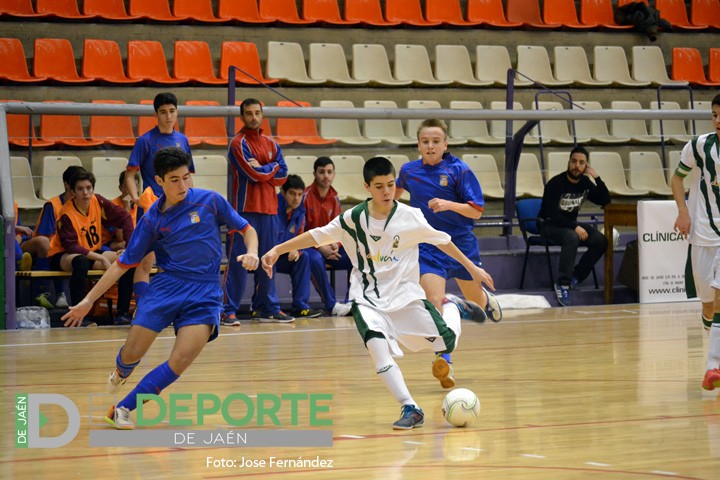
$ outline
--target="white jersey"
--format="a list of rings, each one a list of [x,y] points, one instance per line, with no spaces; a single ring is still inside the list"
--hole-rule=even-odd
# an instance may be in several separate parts
[[[717,133],[709,133],[700,136],[687,143],[683,149],[678,167],[678,172],[692,175],[687,203],[691,222],[691,227],[688,237],[689,243],[700,246],[720,246],[720,153]]]
[[[357,303],[385,311],[393,311],[401,308],[418,299],[426,299],[425,294],[419,283],[418,243],[427,243],[435,245],[450,243],[451,239],[447,233],[439,231],[430,226],[420,210],[397,202],[387,218],[381,220],[370,218],[368,210],[368,201],[366,201],[336,217],[325,226],[310,230],[311,235],[321,245],[337,242],[341,242],[353,264],[349,297]]]

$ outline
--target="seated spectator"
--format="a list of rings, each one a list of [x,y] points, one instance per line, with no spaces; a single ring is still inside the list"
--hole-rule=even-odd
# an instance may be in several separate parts
[[[580,208],[586,198],[598,205],[603,206],[611,202],[609,191],[594,169],[589,164],[589,153],[584,147],[576,147],[571,150],[567,171],[559,174],[550,179],[545,186],[539,217],[542,219],[541,234],[555,244],[561,246],[557,282],[554,286],[559,304],[563,306],[571,306],[570,290],[585,279],[592,271],[594,265],[606,251],[607,241],[604,235],[588,223],[578,223],[577,219]],[[575,260],[579,246],[586,246],[587,250],[575,266]],[[594,183],[587,177],[593,177]]]
[[[340,202],[336,190],[331,186],[335,176],[335,169],[334,162],[328,157],[318,157],[313,166],[314,181],[306,190],[303,204],[306,211],[306,230],[324,226],[341,213]],[[333,243],[315,248],[316,252],[322,256],[323,263],[321,268],[317,262],[311,262],[311,275],[316,288],[323,299],[326,308],[332,315],[343,316],[348,315],[350,311],[350,305],[336,301],[335,293],[330,286],[326,270],[326,266],[333,270],[351,270],[352,265],[347,253],[340,243]]]
[[[310,264],[309,257],[305,250],[299,251],[295,250],[279,257],[276,266],[278,272],[290,275],[292,286],[292,315],[296,317],[316,318],[322,315],[323,311],[310,308],[308,302],[310,294]],[[281,187],[282,191],[278,195],[278,233],[277,244],[281,243],[303,232],[305,223],[305,211],[302,203],[305,184],[298,175],[288,175],[287,180]]]
[[[116,205],[122,208],[129,213],[133,222],[133,226],[137,226],[137,221],[138,205],[133,201],[125,181],[126,171],[122,171],[119,176],[119,183],[118,188],[121,194],[110,201]],[[109,228],[103,227],[103,235],[102,239],[103,247],[108,250],[115,251],[125,249],[127,241],[124,237],[122,231],[112,227]],[[137,190],[140,191],[140,180],[138,176],[135,176],[135,181],[137,185]]]
[[[71,305],[75,304],[84,298],[86,291],[85,286],[88,270],[93,269],[107,270],[117,258],[117,253],[111,251],[101,252],[102,227],[112,227],[121,229],[125,238],[130,238],[134,229],[131,217],[125,210],[106,199],[94,193],[95,179],[93,174],[84,170],[75,173],[70,180],[70,186],[75,197],[63,205],[59,213],[60,219],[57,223],[57,233],[52,239],[49,252],[51,267],[72,273],[70,281]],[[118,316],[115,320],[123,323],[128,314],[132,285],[133,272],[129,270],[118,282]],[[92,322],[86,319],[85,326],[92,326]]]

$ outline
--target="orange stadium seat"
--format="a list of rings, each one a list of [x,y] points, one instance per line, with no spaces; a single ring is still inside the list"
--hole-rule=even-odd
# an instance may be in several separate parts
[[[272,78],[268,78],[263,75],[259,54],[256,45],[250,42],[244,42],[228,41],[222,43],[221,50],[220,68],[219,77],[223,79],[227,80],[229,75],[228,70],[231,65],[239,69],[236,73],[236,82],[244,84],[277,84],[280,80]]]
[[[512,22],[519,22],[530,27],[542,29],[556,29],[562,26],[556,23],[545,23],[542,19],[540,13],[540,8],[538,0],[507,0],[506,5],[506,15],[508,20]]]
[[[228,142],[226,127],[224,117],[185,117],[184,126],[184,134],[186,135],[191,146],[203,145],[204,146],[227,146]],[[185,103],[189,106],[219,106],[220,103],[213,101],[190,100]]]
[[[362,23],[367,25],[378,26],[395,26],[401,23],[397,21],[389,21],[384,19],[381,7],[379,0],[345,0],[345,19],[350,21]]]
[[[82,67],[83,77],[90,78],[94,78],[108,82],[121,84],[136,83],[141,79],[128,78],[125,74],[122,57],[118,44],[114,41],[110,40],[85,39]]]
[[[574,0],[544,0],[543,5],[543,19],[545,23],[552,24],[559,24],[564,27],[576,29],[589,29],[598,25],[579,23]]]
[[[522,26],[522,22],[509,22],[506,18],[503,6],[502,0],[468,0],[467,11],[467,15],[468,21],[481,23],[497,27],[514,28]]]
[[[683,0],[656,0],[655,8],[660,12],[661,17],[669,22],[673,27],[682,30],[702,30],[710,27],[706,24],[692,24],[688,19],[685,1]]]
[[[35,11],[32,0],[0,0],[0,15],[4,16],[25,17],[42,17],[46,15]]]
[[[77,72],[73,47],[68,39],[36,38],[34,46],[34,72],[36,76],[44,76],[51,80],[67,83],[86,83],[93,82],[95,78],[90,78],[80,77]]]
[[[691,23],[694,25],[702,25],[706,24],[715,28],[720,28],[720,2],[717,0],[692,0],[691,5]]]
[[[87,15],[92,15],[106,20],[119,21],[127,20],[128,21],[138,20],[145,17],[137,16],[133,16],[128,14],[126,9],[124,0],[83,0],[83,12]]]
[[[162,45],[159,41],[140,41],[134,40],[128,42],[128,55],[127,59],[128,73],[129,77],[162,84],[181,84],[189,82],[187,80],[171,77],[168,72],[165,54]]]
[[[478,22],[465,20],[460,4],[459,0],[426,0],[426,17],[429,21],[436,22],[440,22],[447,25],[456,26],[476,26],[480,24]]]
[[[92,141],[100,141],[106,144],[121,147],[130,147],[134,146],[136,140],[133,131],[132,122],[130,116],[113,116],[95,115],[90,117],[89,130],[89,139]],[[91,100],[95,104],[126,104],[121,100]]]
[[[319,136],[315,120],[311,118],[277,118],[276,125],[277,137],[286,141],[290,140],[297,143],[309,145],[327,145],[337,143],[336,139],[326,139]],[[277,107],[298,107],[295,103],[288,101],[278,101]],[[301,101],[298,103],[303,107],[309,107],[310,103]]]
[[[208,44],[203,41],[179,41],[175,41],[174,56],[174,74],[177,78],[187,80],[213,85],[227,84],[227,79],[219,78],[215,75],[212,56]]]
[[[271,18],[282,23],[293,25],[305,25],[314,23],[314,20],[308,20],[300,18],[295,0],[259,0],[258,4],[259,8],[260,16],[266,18]]]
[[[418,26],[423,27],[442,25],[440,21],[428,21],[423,15],[422,7],[419,0],[385,0],[385,18],[389,21],[396,21],[406,25]]]
[[[94,15],[81,14],[79,10],[77,0],[36,0],[36,12],[48,16],[52,16],[65,19],[81,20],[94,18]]]
[[[46,80],[46,77],[35,77],[30,75],[28,69],[23,46],[20,40],[15,38],[0,38],[0,79],[16,82],[37,82]]]
[[[677,47],[673,49],[672,72],[672,79],[677,80],[683,80],[695,85],[712,86],[719,86],[720,84],[706,79],[704,69],[702,58],[700,52],[694,48],[681,48]]]
[[[90,140],[86,138],[83,129],[80,115],[56,115],[44,114],[41,116],[40,129],[40,138],[44,141],[52,142],[58,145],[63,145],[73,147],[95,147],[103,144],[103,140]],[[45,101],[49,103],[71,103],[62,101]]]
[[[14,146],[27,148],[31,143],[33,147],[46,147],[54,145],[54,142],[45,141],[41,141],[36,137],[34,125],[31,123],[29,115],[21,114],[6,114],[7,127],[7,131],[10,145]],[[19,100],[0,100],[3,102],[15,102]]]
[[[331,25],[353,25],[359,23],[358,21],[352,21],[343,19],[341,15],[337,0],[303,0],[303,18],[318,23],[325,23]]]
[[[709,51],[708,79],[712,82],[720,82],[720,48],[710,48]]]
[[[169,0],[129,0],[129,11],[131,15],[138,16],[142,16],[157,21],[178,21],[187,20],[189,17],[179,17],[172,14],[168,1]]]
[[[631,25],[620,25],[615,22],[613,8],[611,0],[581,0],[580,21],[586,25],[597,25],[605,28],[614,29],[632,29]]]
[[[260,15],[258,7],[257,0],[219,0],[218,11],[218,17],[225,20],[236,21],[244,23],[258,23],[263,24],[268,23],[272,23],[274,19],[265,18]]]
[[[192,20],[204,23],[213,23],[226,22],[226,19],[216,17],[213,12],[213,6],[211,0],[173,0],[173,14],[177,17],[186,17]]]

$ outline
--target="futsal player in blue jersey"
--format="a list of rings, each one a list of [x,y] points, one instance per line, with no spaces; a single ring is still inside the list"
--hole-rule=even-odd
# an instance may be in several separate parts
[[[410,205],[420,209],[431,226],[450,235],[453,243],[476,265],[481,266],[478,242],[473,230],[475,221],[483,214],[484,200],[481,187],[476,177],[467,165],[458,158],[447,152],[447,126],[441,119],[429,119],[422,122],[417,130],[418,146],[421,158],[402,165],[396,182],[397,188],[394,199],[399,199],[405,189],[410,193]],[[463,266],[433,245],[420,243],[420,282],[429,301],[442,313],[447,279],[455,278],[465,298],[483,307],[487,317],[496,322],[501,320],[502,312],[499,304],[493,295],[479,283],[475,282]],[[438,354],[433,364],[433,374],[444,388],[452,388],[455,384],[450,356],[446,354]]]
[[[117,355],[115,369],[108,378],[108,392],[114,393],[124,384],[161,331],[173,323],[176,335],[175,343],[168,360],[147,374],[123,400],[109,410],[106,421],[118,429],[133,429],[134,425],[129,418],[130,412],[136,408],[136,395],[144,393],[157,394],[175,381],[191,364],[207,343],[217,337],[223,296],[220,280],[220,265],[222,257],[222,245],[219,226],[226,223],[230,232],[242,233],[248,251],[234,260],[250,271],[258,267],[257,233],[217,192],[190,188],[190,155],[178,148],[170,147],[157,151],[154,161],[155,178],[164,192],[139,221],[126,249],[82,301],[62,317],[68,327],[77,326],[90,310],[95,301],[128,269],[140,263],[149,250],[156,253],[158,271],[138,305],[126,342]]]

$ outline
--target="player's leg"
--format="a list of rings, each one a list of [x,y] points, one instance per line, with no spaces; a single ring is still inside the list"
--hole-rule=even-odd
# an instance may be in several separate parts
[[[237,257],[247,252],[245,244],[240,233],[232,233],[228,238],[229,246],[228,259],[228,263],[223,282],[225,294],[223,316],[230,320],[229,324],[234,324],[236,320],[236,315],[240,305],[244,291],[247,277],[247,271],[236,260]]]
[[[109,376],[107,384],[107,389],[109,393],[116,393],[120,387],[126,383],[127,379],[139,364],[141,360],[152,344],[159,333],[144,326],[136,325],[131,325],[125,344],[120,349],[116,358],[116,366]]]
[[[308,248],[303,250],[303,255],[308,255],[309,266],[312,283],[320,296],[327,311],[332,315],[336,315],[342,313],[341,317],[349,314],[349,307],[340,311],[336,307],[337,303],[335,293],[329,280],[325,265],[325,260],[321,253],[316,248]]]
[[[577,252],[580,242],[580,238],[574,230],[569,228],[563,228],[545,225],[542,230],[542,235],[550,241],[557,245],[561,246],[558,271],[558,275],[554,286],[558,302],[562,306],[571,306],[571,301],[570,290]]]
[[[688,295],[689,297],[696,296],[700,299],[702,306],[701,320],[706,331],[710,331],[716,310],[715,307],[715,292],[711,285],[714,278],[714,271],[713,264],[718,247],[709,247],[689,245],[689,265],[686,265],[686,285],[689,294],[692,287],[696,295]]]
[[[720,248],[716,252],[713,263],[714,278],[711,284],[714,292],[714,301],[715,311],[708,341],[708,350],[706,360],[706,372],[701,386],[708,391],[720,387]]]
[[[586,252],[582,255],[573,272],[573,283],[579,283],[589,276],[592,271],[594,266],[605,253],[607,248],[608,242],[605,236],[589,224],[581,224],[588,234],[588,239],[580,241],[580,245],[588,247]]]
[[[144,257],[139,266],[136,267],[133,276],[133,286],[132,290],[136,303],[137,304],[149,287],[150,278],[150,274],[155,262],[155,252],[150,252]]]
[[[71,300],[70,304],[74,305],[84,298],[86,293],[85,288],[85,282],[87,278],[87,274],[91,267],[93,262],[84,255],[76,254],[62,254],[60,261],[60,269],[72,273],[69,283]]]

